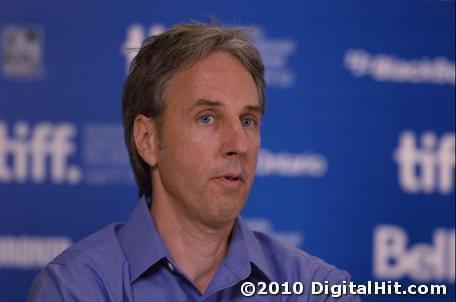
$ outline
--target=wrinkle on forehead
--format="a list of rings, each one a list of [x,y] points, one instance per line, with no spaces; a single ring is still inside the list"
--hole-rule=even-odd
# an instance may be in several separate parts
[[[174,99],[174,91],[181,91],[184,86],[187,92],[186,101],[190,99],[190,103],[197,102],[200,98],[226,102],[231,102],[237,100],[241,100],[248,103],[253,106],[259,105],[259,100],[257,88],[251,75],[248,71],[236,58],[229,54],[224,52],[214,52],[205,58],[188,67],[176,73],[170,80],[166,94],[167,99]],[[225,96],[229,96],[233,99],[224,99]]]

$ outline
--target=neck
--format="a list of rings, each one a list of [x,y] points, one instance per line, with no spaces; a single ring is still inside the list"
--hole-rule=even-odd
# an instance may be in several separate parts
[[[168,200],[162,202],[156,199],[152,203],[151,212],[158,229],[177,266],[191,279],[201,293],[205,291],[209,283],[213,278],[215,273],[226,254],[228,247],[229,236],[233,227],[234,221],[225,226],[215,229],[187,216],[185,212]]]

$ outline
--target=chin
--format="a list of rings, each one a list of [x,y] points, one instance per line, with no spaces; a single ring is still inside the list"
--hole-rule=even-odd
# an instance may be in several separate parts
[[[233,223],[240,213],[246,202],[242,202],[230,200],[226,200],[224,201],[218,201],[223,203],[223,205],[219,204],[219,207],[205,208],[211,212],[205,214],[204,220],[206,220],[206,224],[212,227],[217,228],[221,228]]]
[[[212,229],[224,229],[228,227],[231,227],[235,220],[237,216],[236,214],[235,216],[231,217],[212,217],[206,220],[209,220],[207,221],[206,222],[206,226],[210,227]]]

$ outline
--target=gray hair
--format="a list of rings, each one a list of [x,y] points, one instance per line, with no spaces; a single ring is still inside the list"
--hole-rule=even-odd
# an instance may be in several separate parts
[[[139,195],[148,198],[152,196],[152,183],[149,165],[141,157],[137,151],[133,135],[133,126],[135,118],[140,114],[154,119],[159,130],[163,123],[162,117],[166,104],[164,98],[164,94],[167,84],[174,74],[204,58],[213,52],[220,51],[227,52],[237,59],[250,73],[257,87],[260,105],[263,113],[265,109],[265,91],[264,66],[259,53],[248,36],[252,30],[242,27],[226,27],[215,24],[189,23],[175,25],[170,30],[159,35],[146,39],[130,66],[129,73],[125,83],[123,95],[122,108],[123,122],[125,139],[130,160],[139,190]]]

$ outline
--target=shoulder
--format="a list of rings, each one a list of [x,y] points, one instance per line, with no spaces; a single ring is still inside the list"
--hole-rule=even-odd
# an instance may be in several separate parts
[[[117,289],[111,285],[115,284],[122,285],[123,276],[127,270],[121,247],[117,239],[116,233],[116,229],[119,225],[112,224],[72,245],[64,251],[49,263],[45,267],[35,279],[29,294],[29,301],[67,301],[68,297],[76,297],[81,301],[88,299],[94,299],[98,301],[110,301],[113,296],[116,296]]]
[[[102,270],[104,266],[110,265],[114,262],[120,262],[124,259],[121,246],[117,237],[117,229],[123,225],[120,224],[111,224],[77,242],[65,250],[48,264],[63,265],[70,265],[76,263],[85,264],[96,269]]]
[[[337,283],[350,280],[350,276],[347,272],[336,267],[315,256],[309,254],[288,243],[284,242],[264,233],[254,231],[252,232],[259,243],[266,259],[270,266],[274,278],[286,281],[301,281],[308,283],[318,281],[322,282],[327,281],[331,283]]]

